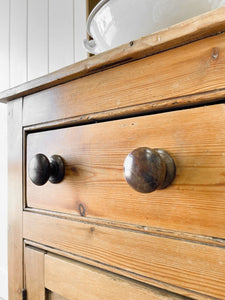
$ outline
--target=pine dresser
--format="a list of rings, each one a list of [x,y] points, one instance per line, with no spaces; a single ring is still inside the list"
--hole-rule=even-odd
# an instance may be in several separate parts
[[[9,300],[23,299],[36,300],[49,299],[116,299],[225,299],[225,67],[225,8],[220,8],[125,45],[6,91],[0,94],[1,102],[8,102],[9,218]]]

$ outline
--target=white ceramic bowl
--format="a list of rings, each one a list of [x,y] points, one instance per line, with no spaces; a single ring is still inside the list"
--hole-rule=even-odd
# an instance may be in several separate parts
[[[87,22],[87,32],[93,39],[90,40],[84,39],[84,45],[87,51],[94,54],[97,54],[152,33],[180,22],[184,20],[198,15],[219,7],[225,5],[225,0],[101,0],[93,10],[90,15]]]

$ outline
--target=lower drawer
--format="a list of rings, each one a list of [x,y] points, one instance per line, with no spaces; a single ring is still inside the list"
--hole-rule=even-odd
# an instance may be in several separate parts
[[[126,279],[123,277],[77,262],[54,255],[48,254],[45,257],[45,287],[50,291],[64,297],[65,299],[74,300],[102,300],[100,299],[115,300],[119,299],[122,300],[163,300],[170,299],[179,300],[184,299],[183,297],[145,285],[132,280]]]
[[[85,218],[95,218],[138,225],[175,230],[223,238],[225,238],[225,109],[224,104],[178,111],[94,124],[27,134],[27,168],[34,154],[42,153],[49,157],[54,154],[62,155],[66,167],[64,180],[58,184],[48,183],[42,186],[37,186],[32,183],[27,173],[26,188],[26,199],[27,207],[81,215]],[[123,168],[124,160],[128,153],[138,147],[161,148],[169,152],[175,160],[177,171],[176,177],[170,187],[147,194],[138,193],[129,186],[124,179]]]
[[[28,243],[33,240],[48,251],[63,252],[64,256],[72,256],[78,260],[127,277],[137,280],[187,296],[197,299],[213,299],[211,297],[218,299],[225,299],[225,248],[212,246],[179,240],[175,238],[166,238],[144,233],[140,233],[130,230],[118,229],[79,222],[64,219],[25,212],[23,218],[23,227],[24,237]],[[57,265],[52,264],[53,269],[50,274],[55,274],[54,277],[58,282],[53,285],[59,288],[66,276],[61,276],[57,269]],[[98,275],[97,271],[91,282],[86,281],[86,289],[90,285],[90,291]],[[74,278],[74,282],[82,284],[84,275],[80,277]],[[46,287],[51,288],[50,278]],[[86,274],[84,269],[82,273],[78,272],[79,274]],[[110,282],[104,275],[106,282]],[[59,289],[54,291],[59,293]],[[88,271],[87,274],[92,273]]]
[[[144,284],[135,280],[128,279],[127,277],[120,276],[110,272],[73,260],[55,254],[47,253],[45,251],[27,245],[24,249],[25,281],[27,299],[31,300],[114,300],[120,299],[121,300],[164,300],[171,299],[176,300],[187,299],[173,293]]]

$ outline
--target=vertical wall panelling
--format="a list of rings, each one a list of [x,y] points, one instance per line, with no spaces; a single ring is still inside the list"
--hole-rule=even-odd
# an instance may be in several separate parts
[[[7,192],[7,124],[7,105],[3,104],[0,104],[0,246],[1,244],[0,253],[0,299],[4,299],[4,300],[8,299],[8,282],[7,277],[8,279],[7,270],[7,232]]]
[[[0,53],[0,71],[1,69],[0,76],[0,92],[9,88],[9,1],[3,0],[1,1],[0,2]]]
[[[27,0],[10,0],[10,86],[12,87],[21,84],[27,80],[27,21]]]
[[[73,17],[73,13],[74,9],[73,0],[49,0],[49,71],[51,72],[66,66],[74,62],[74,39],[73,41],[74,34]]]
[[[84,50],[83,43],[84,38],[86,38],[86,25],[87,9],[86,4],[87,2],[83,0],[74,0],[74,55],[75,61],[73,62],[77,62],[79,61],[87,58],[87,52]]]
[[[48,1],[44,0],[28,0],[28,17],[27,40],[28,46],[27,44],[28,54],[27,52],[28,58],[28,81],[33,79],[44,75],[48,73]]]

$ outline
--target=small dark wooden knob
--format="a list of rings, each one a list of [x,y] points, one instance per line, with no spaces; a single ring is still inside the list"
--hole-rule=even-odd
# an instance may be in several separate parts
[[[176,171],[176,167],[173,159],[165,150],[159,149],[153,149],[142,147],[134,150],[127,156],[124,162],[124,172],[125,178],[129,185],[134,189],[139,192],[144,193],[148,193],[152,192],[157,189],[161,189],[165,188],[172,183],[175,177]]]
[[[50,157],[50,161],[44,154],[36,154],[31,160],[29,164],[29,177],[34,184],[40,186],[45,184],[48,180],[52,183],[58,183],[62,181],[64,177],[65,171],[64,163],[62,158],[58,155],[54,155]]]

